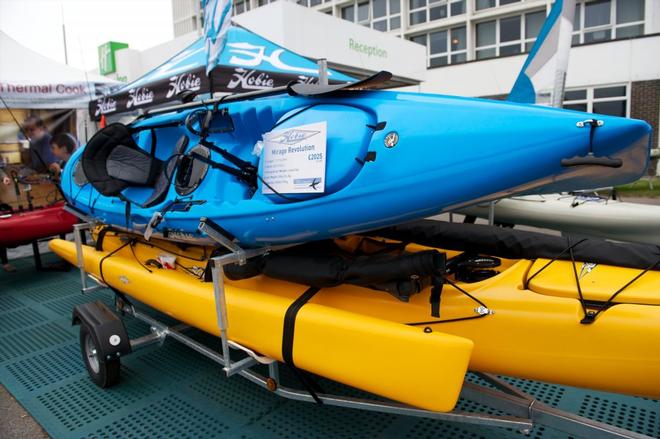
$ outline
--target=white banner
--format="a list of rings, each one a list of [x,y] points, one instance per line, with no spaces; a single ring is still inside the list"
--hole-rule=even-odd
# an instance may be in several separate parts
[[[11,108],[46,108],[50,109],[61,108],[86,108],[89,101],[93,99],[94,95],[94,85],[83,82],[75,82],[44,84],[25,84],[5,82],[0,81],[0,94],[6,103]]]
[[[263,178],[266,183],[262,188],[262,193],[267,194],[280,193],[284,194],[305,193],[323,193],[325,189],[327,126],[326,121],[312,124],[289,128],[264,135]]]

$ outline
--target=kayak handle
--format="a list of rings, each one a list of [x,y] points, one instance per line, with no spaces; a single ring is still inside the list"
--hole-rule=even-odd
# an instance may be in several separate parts
[[[585,156],[576,156],[569,158],[562,159],[560,163],[562,167],[587,166],[599,166],[613,168],[617,168],[621,167],[623,163],[621,159],[617,158],[613,158],[605,156],[596,156],[590,153]]]
[[[595,119],[587,119],[576,123],[577,128],[589,127],[589,150],[586,156],[576,156],[569,158],[562,159],[560,163],[562,167],[587,166],[599,166],[613,168],[617,168],[621,167],[623,163],[621,159],[604,156],[596,156],[593,152],[593,143],[595,130],[604,125],[604,121]]]

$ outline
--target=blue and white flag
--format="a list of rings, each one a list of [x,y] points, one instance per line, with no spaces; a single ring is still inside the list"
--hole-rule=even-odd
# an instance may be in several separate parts
[[[508,97],[509,101],[524,103],[531,103],[548,104],[555,107],[560,107],[563,99],[565,81],[572,38],[573,24],[576,5],[576,0],[556,0],[516,81]]]
[[[207,76],[219,64],[220,56],[224,48],[228,31],[231,23],[232,0],[205,0],[203,8],[204,10],[204,33],[206,53],[206,70]]]

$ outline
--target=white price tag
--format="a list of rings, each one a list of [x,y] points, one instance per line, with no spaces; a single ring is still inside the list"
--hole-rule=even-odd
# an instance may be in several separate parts
[[[262,193],[271,194],[275,192],[284,194],[305,193],[323,193],[325,189],[327,132],[326,121],[317,123],[294,127],[265,134],[264,138],[263,173],[262,177],[266,183],[262,188]]]

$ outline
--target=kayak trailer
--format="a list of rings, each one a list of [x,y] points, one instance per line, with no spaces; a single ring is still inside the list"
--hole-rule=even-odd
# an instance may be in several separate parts
[[[262,356],[248,348],[227,339],[227,320],[223,266],[235,263],[241,264],[250,258],[282,247],[267,247],[256,249],[242,249],[202,222],[199,229],[230,251],[226,254],[212,258],[211,268],[218,324],[221,336],[221,353],[183,333],[191,327],[183,323],[169,326],[138,310],[115,289],[115,308],[120,315],[128,315],[149,324],[152,333],[130,340],[122,319],[102,302],[98,301],[76,306],[73,312],[73,324],[80,324],[80,348],[90,378],[101,387],[108,387],[119,382],[120,358],[137,349],[155,344],[162,344],[168,336],[219,364],[227,376],[240,375],[255,384],[281,397],[299,401],[377,412],[427,418],[442,421],[512,429],[529,435],[537,424],[581,437],[618,438],[651,438],[648,436],[589,419],[551,407],[494,375],[472,371],[487,384],[485,385],[464,381],[460,397],[508,414],[500,415],[467,411],[435,412],[391,401],[367,399],[311,392],[281,385],[279,375],[279,364],[276,360]],[[99,279],[87,273],[84,268],[82,249],[86,231],[91,229],[92,223],[74,224],[74,233],[83,294],[108,287]],[[232,360],[230,353],[234,349],[248,355],[237,361]],[[267,365],[267,374],[253,370],[256,365]]]

